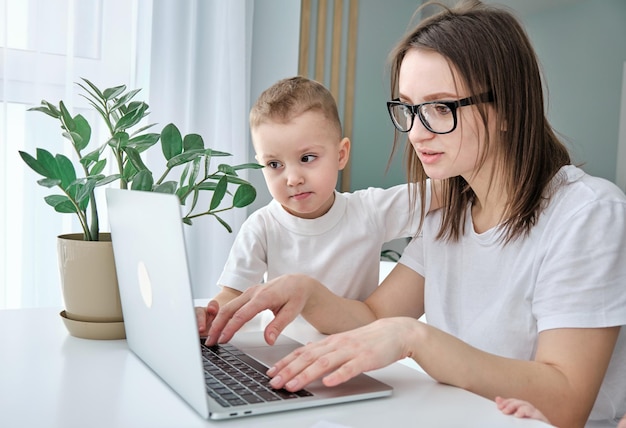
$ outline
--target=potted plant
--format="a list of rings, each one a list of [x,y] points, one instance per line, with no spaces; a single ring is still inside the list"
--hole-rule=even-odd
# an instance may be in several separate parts
[[[112,250],[110,234],[100,232],[101,222],[96,197],[96,188],[117,183],[122,189],[163,192],[177,195],[185,211],[183,221],[190,226],[194,218],[207,215],[215,218],[231,233],[231,227],[218,215],[224,211],[247,206],[254,201],[257,192],[251,184],[237,175],[240,170],[261,168],[259,164],[249,163],[232,166],[223,162],[213,169],[211,163],[214,158],[226,157],[230,154],[205,147],[202,137],[197,134],[182,135],[177,127],[171,123],[165,126],[160,133],[148,132],[155,124],[141,125],[142,121],[149,113],[149,105],[142,101],[133,101],[140,89],[128,90],[124,84],[102,90],[85,78],[77,85],[82,89],[81,94],[97,112],[107,130],[108,136],[105,141],[92,144],[92,126],[81,114],[72,116],[62,100],[58,106],[43,100],[39,106],[28,110],[42,112],[59,121],[63,137],[70,143],[75,155],[73,160],[61,153],[53,154],[42,148],[37,148],[35,155],[20,151],[21,158],[34,171],[44,177],[36,182],[42,186],[61,191],[43,198],[58,213],[76,215],[83,232],[58,236],[58,252],[65,309],[61,314],[70,333],[79,337],[102,338],[123,338],[123,323]],[[163,157],[163,171],[157,178],[140,157],[143,152],[159,146]],[[176,180],[169,176],[180,173]],[[208,199],[208,206],[201,205]]]

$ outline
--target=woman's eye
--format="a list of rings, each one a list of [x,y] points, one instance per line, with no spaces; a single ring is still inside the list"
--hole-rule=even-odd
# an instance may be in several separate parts
[[[443,115],[441,116],[450,114],[451,110],[447,105],[443,104],[433,104],[434,108],[437,114],[441,115]]]
[[[276,169],[281,167],[283,165],[280,162],[276,161],[271,161],[267,163],[267,166],[272,169]]]
[[[315,155],[304,155],[303,157],[302,155],[301,161],[304,163],[309,163],[316,159],[318,157]]]

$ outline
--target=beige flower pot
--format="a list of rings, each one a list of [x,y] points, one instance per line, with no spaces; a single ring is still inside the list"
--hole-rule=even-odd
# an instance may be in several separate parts
[[[93,339],[125,339],[122,311],[113,254],[112,244],[108,233],[100,233],[100,241],[83,241],[83,234],[69,234],[59,236],[57,242],[58,257],[65,311],[60,313],[71,335],[78,337]]]

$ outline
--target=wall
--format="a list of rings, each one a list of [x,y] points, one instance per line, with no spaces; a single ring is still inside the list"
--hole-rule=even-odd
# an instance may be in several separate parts
[[[604,0],[597,2],[581,2],[523,17],[529,34],[534,44],[546,76],[549,93],[549,106],[548,115],[554,128],[567,138],[575,162],[584,162],[583,167],[588,173],[606,178],[612,181],[616,180],[616,165],[618,142],[622,79],[624,64],[626,60],[626,3],[622,0]]]
[[[300,26],[300,1],[288,0],[263,0],[254,2],[252,41],[250,108],[262,91],[280,79],[291,76],[297,75],[298,67],[299,38]],[[249,180],[256,186],[258,194],[254,203],[247,208],[249,213],[267,204],[271,199],[260,170],[250,172]],[[248,135],[252,163],[253,161],[254,151]]]
[[[387,173],[386,168],[393,142],[394,132],[385,106],[390,97],[390,77],[387,65],[388,54],[399,39],[403,36],[411,18],[420,2],[415,0],[395,0],[391,2],[382,2],[378,0],[359,0],[359,12],[356,75],[354,128],[353,134],[351,190],[362,189],[370,186],[387,187],[407,181],[402,160],[404,145],[394,157],[393,163]]]

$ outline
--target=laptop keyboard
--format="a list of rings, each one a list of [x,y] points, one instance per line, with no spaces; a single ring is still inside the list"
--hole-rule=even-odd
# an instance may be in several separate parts
[[[305,389],[297,392],[291,392],[284,389],[273,389],[269,384],[270,378],[265,374],[267,367],[247,355],[234,346],[229,344],[208,347],[201,343],[207,390],[209,395],[225,407],[237,406],[249,404],[301,398],[314,395]]]

